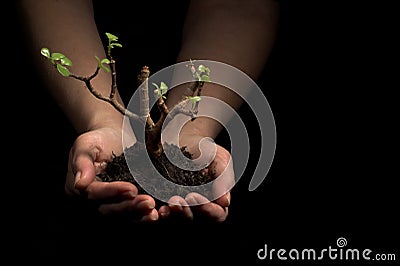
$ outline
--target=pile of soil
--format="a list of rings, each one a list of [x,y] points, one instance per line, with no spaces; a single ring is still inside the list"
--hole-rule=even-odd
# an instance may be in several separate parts
[[[182,153],[187,158],[192,159],[192,155],[187,151],[185,147],[180,148],[175,145],[166,143],[163,145],[164,149],[163,153],[159,157],[154,158],[147,154],[146,146],[143,143],[137,142],[135,144],[125,149],[121,155],[114,156],[112,161],[108,163],[106,169],[98,176],[103,182],[123,181],[130,182],[137,186],[140,194],[148,194],[146,190],[138,183],[137,179],[142,180],[144,176],[146,179],[146,184],[150,184],[156,191],[162,195],[166,195],[164,198],[170,195],[186,195],[187,193],[195,191],[196,186],[205,184],[213,180],[216,176],[210,171],[201,170],[195,171],[185,169],[195,169],[186,164],[194,163],[190,160],[184,160],[183,164],[188,167],[181,168],[170,162],[166,155],[167,152],[168,157],[175,157],[173,161],[175,161],[182,157]],[[160,184],[159,179],[151,178],[156,175],[154,168],[165,178],[173,183],[181,185],[180,186]],[[157,205],[166,204],[156,198]],[[205,195],[204,191],[200,193],[209,198],[212,195]],[[149,156],[153,166],[149,165]],[[132,174],[127,162],[131,165]],[[186,188],[185,186],[191,186]]]

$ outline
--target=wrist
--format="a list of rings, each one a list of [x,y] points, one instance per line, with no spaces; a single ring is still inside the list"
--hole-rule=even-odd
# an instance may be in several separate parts
[[[86,123],[84,123],[85,127],[81,128],[85,131],[89,131],[94,130],[101,128],[114,128],[120,130],[122,129],[123,123],[123,115],[116,110],[111,107],[113,106],[109,106],[105,105],[107,106],[102,106],[102,110],[101,108],[98,112],[93,112],[88,118]]]
[[[191,135],[195,136],[208,137],[214,139],[218,135],[222,128],[221,124],[217,121],[211,118],[207,117],[198,117],[192,121],[188,121],[182,128],[180,135]]]
[[[222,126],[215,120],[211,118],[205,117],[199,117],[192,121],[188,121],[182,128],[179,134],[179,147],[186,147],[189,152],[193,155],[193,159],[199,157],[201,153],[200,150],[200,146],[211,148],[214,147],[214,144],[208,145],[215,142],[213,141],[220,131]]]

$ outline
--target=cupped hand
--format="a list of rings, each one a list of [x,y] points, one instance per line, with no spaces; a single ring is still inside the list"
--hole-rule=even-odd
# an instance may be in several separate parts
[[[232,158],[228,150],[217,144],[208,138],[203,138],[202,136],[189,134],[180,134],[180,146],[186,146],[187,150],[194,155],[195,160],[207,160],[211,161],[206,170],[212,172],[216,178],[212,186],[214,198],[211,200],[196,192],[192,192],[186,195],[185,198],[178,196],[174,196],[170,198],[167,204],[159,208],[159,216],[163,219],[173,219],[175,218],[192,220],[198,217],[208,220],[217,222],[221,222],[225,221],[228,215],[228,210],[231,198],[231,189],[234,183],[234,175]]]
[[[103,127],[81,134],[74,142],[69,154],[68,169],[66,177],[65,190],[67,194],[72,197],[82,197],[91,202],[96,206],[99,213],[105,215],[122,215],[127,216],[134,221],[153,221],[158,219],[158,213],[155,207],[155,201],[151,196],[142,194],[138,195],[138,190],[136,186],[129,182],[116,181],[114,182],[104,182],[99,180],[96,176],[105,168],[107,161],[111,161],[113,154],[117,155],[122,153],[122,132],[119,128]]]

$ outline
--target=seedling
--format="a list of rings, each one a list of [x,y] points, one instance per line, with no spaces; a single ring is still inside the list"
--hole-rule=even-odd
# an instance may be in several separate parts
[[[141,155],[144,147],[158,170],[168,180],[181,185],[193,186],[208,183],[214,179],[213,171],[193,171],[182,169],[173,164],[167,159],[164,147],[177,154],[175,150],[179,150],[190,159],[192,155],[183,147],[178,147],[170,144],[162,145],[161,140],[161,133],[163,125],[180,113],[190,116],[192,120],[196,119],[202,88],[205,82],[210,82],[210,69],[203,65],[195,66],[195,61],[190,60],[187,67],[195,80],[185,90],[180,100],[171,111],[165,102],[168,96],[168,85],[162,81],[158,84],[152,83],[154,88],[153,92],[156,98],[156,104],[160,114],[157,121],[154,121],[150,113],[149,102],[149,79],[150,71],[147,66],[143,66],[137,78],[139,85],[139,94],[140,110],[138,114],[129,110],[117,100],[116,95],[117,90],[115,61],[112,55],[113,48],[123,47],[118,41],[118,37],[110,33],[106,33],[108,40],[106,58],[101,59],[95,55],[97,66],[93,74],[84,77],[71,72],[70,67],[74,64],[67,56],[59,52],[52,52],[47,48],[42,48],[41,53],[57,70],[63,77],[75,79],[81,81],[94,97],[110,104],[122,114],[127,116],[131,119],[138,121],[145,127],[145,137],[143,142],[137,142],[130,147],[125,148],[124,153],[114,157],[112,161],[108,163],[104,172],[99,175],[100,179],[104,181],[129,181],[136,185],[141,193],[148,193],[139,184],[128,168],[124,155],[129,156],[135,155],[135,162],[139,162],[142,155],[137,156],[136,151]],[[92,83],[100,71],[105,71],[111,75],[112,84],[109,95],[104,95],[95,89]],[[188,192],[185,187],[177,191],[175,187],[160,186],[157,182],[151,184],[158,191],[164,191],[168,195],[176,193],[183,196]],[[148,166],[136,163],[134,171],[138,171],[137,176],[151,176]],[[149,182],[153,182],[150,177]]]
[[[116,79],[116,70],[115,66],[116,62],[112,56],[112,50],[116,47],[123,47],[118,41],[118,37],[110,33],[106,33],[108,41],[106,58],[101,59],[95,55],[97,66],[93,74],[86,76],[82,76],[71,72],[69,68],[74,64],[67,56],[59,52],[52,52],[47,48],[42,48],[41,53],[57,70],[62,76],[76,79],[82,81],[93,96],[110,104],[122,114],[146,124],[145,125],[146,135],[145,142],[149,153],[155,157],[160,156],[163,151],[161,140],[161,130],[166,118],[170,114],[170,110],[165,103],[167,97],[168,87],[163,81],[159,84],[153,83],[154,89],[154,93],[157,99],[157,105],[161,115],[155,123],[150,114],[149,101],[149,91],[148,80],[150,73],[148,66],[143,66],[138,77],[138,84],[145,84],[138,89],[142,90],[140,94],[140,115],[132,112],[119,103],[115,97],[117,88]],[[190,86],[186,90],[177,106],[178,113],[183,113],[189,115],[195,120],[198,108],[198,104],[201,99],[201,90],[205,82],[210,82],[209,74],[211,69],[203,65],[199,65],[196,69],[194,63],[191,59],[187,66],[196,81]],[[93,87],[92,81],[98,75],[99,71],[105,71],[112,76],[112,83],[110,93],[108,96],[102,94]],[[184,108],[187,101],[192,102],[190,111]]]

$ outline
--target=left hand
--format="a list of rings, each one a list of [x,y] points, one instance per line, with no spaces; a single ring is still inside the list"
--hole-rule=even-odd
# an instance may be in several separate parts
[[[207,168],[208,170],[213,172],[218,179],[214,183],[212,189],[216,199],[211,201],[204,196],[194,192],[190,193],[183,198],[179,196],[174,196],[169,199],[168,204],[160,207],[158,212],[161,219],[181,218],[190,220],[197,219],[196,217],[200,217],[217,222],[221,222],[225,221],[228,215],[228,208],[230,204],[231,193],[230,192],[234,179],[234,175],[232,158],[229,152],[221,146],[210,141],[209,143],[203,151],[207,150],[207,146],[213,146],[212,150],[214,157],[212,161]],[[180,146],[186,146],[189,152],[193,154],[195,159],[200,155],[199,144],[202,136],[186,133],[181,133],[180,138]]]

